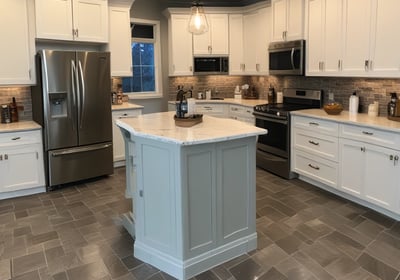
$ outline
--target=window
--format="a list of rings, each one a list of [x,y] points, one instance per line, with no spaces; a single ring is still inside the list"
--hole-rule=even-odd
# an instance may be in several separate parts
[[[161,68],[160,45],[160,25],[158,21],[154,21],[134,19],[131,25],[131,37],[132,41],[131,46],[132,54],[133,76],[122,78],[122,85],[124,93],[131,94],[135,97],[142,98],[157,97],[161,97]]]

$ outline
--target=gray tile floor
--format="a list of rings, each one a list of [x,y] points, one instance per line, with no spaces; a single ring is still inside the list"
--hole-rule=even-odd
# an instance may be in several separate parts
[[[342,199],[297,180],[287,181],[261,170],[257,170],[257,215],[258,249],[197,276],[194,280],[230,280],[331,279],[352,280],[377,279],[400,280],[400,223],[375,212]],[[125,181],[124,168],[115,169],[115,174],[109,177],[72,186],[48,193],[0,201],[0,279],[34,280],[38,279],[71,280],[105,279],[168,280],[174,279],[133,257],[133,240],[121,225],[119,215],[129,210],[132,204],[124,198]]]

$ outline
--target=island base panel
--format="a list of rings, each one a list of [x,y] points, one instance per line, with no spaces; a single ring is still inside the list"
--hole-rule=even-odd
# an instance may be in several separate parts
[[[211,250],[203,254],[184,261],[173,258],[169,255],[166,254],[136,240],[134,246],[134,257],[155,267],[179,280],[185,280],[195,276],[201,273],[237,257],[257,249],[257,233],[250,234],[252,235],[241,238],[229,243]]]

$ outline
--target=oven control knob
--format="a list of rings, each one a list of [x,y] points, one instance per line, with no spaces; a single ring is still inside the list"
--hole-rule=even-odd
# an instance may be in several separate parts
[[[277,112],[276,115],[279,116],[280,116],[280,112]]]

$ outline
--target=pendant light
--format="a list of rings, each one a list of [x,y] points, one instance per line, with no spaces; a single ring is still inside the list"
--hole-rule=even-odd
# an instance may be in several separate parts
[[[189,24],[189,32],[194,33],[192,34],[198,35],[202,34],[208,31],[208,24],[207,19],[204,12],[203,6],[197,1],[195,2],[194,2],[191,8],[191,14]]]

